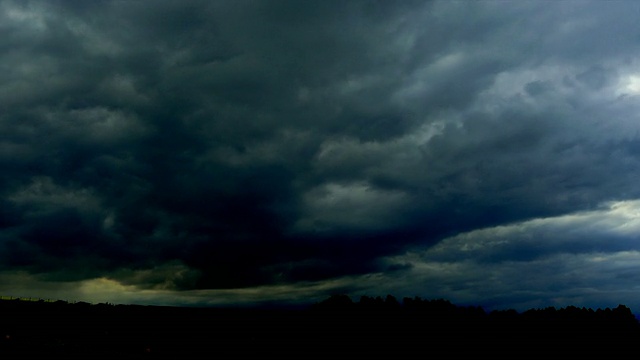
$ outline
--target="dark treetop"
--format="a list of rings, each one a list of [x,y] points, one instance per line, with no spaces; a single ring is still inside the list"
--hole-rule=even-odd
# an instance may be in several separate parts
[[[485,312],[481,307],[461,307],[442,299],[404,298],[402,303],[389,294],[384,298],[363,296],[357,303],[345,295],[337,295],[303,309],[225,308],[197,308],[55,302],[10,300],[0,301],[0,356],[72,359],[222,358],[226,359],[265,358],[291,359],[312,358],[378,358],[382,356],[411,357],[418,354],[422,357],[489,355],[496,359],[522,355],[544,355],[551,351],[558,355],[590,355],[600,352],[610,355],[625,354],[636,349],[640,339],[639,324],[627,306],[594,310],[577,307],[534,309],[523,312],[508,310]]]

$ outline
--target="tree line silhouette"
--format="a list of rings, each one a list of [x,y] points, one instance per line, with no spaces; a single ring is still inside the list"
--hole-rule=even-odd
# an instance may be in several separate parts
[[[335,295],[305,308],[204,308],[74,303],[51,301],[0,300],[0,358],[93,359],[172,359],[211,358],[233,359],[256,358],[298,359],[365,358],[436,358],[462,356],[491,356],[494,360],[526,356],[590,356],[601,354],[610,358],[632,354],[640,343],[640,324],[629,308],[623,305],[596,310],[571,306],[559,309],[550,307],[519,312],[511,309],[487,312],[478,306],[459,306],[443,299],[403,298],[401,302],[391,295],[373,297],[363,296],[356,302],[346,295]]]

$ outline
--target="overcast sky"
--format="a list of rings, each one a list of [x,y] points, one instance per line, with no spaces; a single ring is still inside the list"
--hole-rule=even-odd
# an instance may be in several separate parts
[[[338,292],[358,300],[361,295],[436,298],[493,309],[580,306],[603,308],[623,304],[640,313],[640,4],[635,1],[332,1],[200,1],[146,0],[48,1],[0,0],[0,295],[97,302],[185,305],[245,305],[257,303],[316,302]]]

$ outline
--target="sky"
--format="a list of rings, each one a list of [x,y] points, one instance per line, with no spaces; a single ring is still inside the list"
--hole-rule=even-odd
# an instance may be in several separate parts
[[[633,1],[537,1],[215,0],[142,0],[50,1],[0,0],[0,295],[77,301],[189,306],[237,306],[314,303],[332,295],[418,297],[495,310],[576,306],[596,309],[624,305],[640,313],[640,3]]]

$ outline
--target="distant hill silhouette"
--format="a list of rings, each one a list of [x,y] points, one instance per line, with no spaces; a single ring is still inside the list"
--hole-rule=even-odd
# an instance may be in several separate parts
[[[640,343],[640,325],[630,309],[623,305],[610,309],[589,309],[576,307],[533,309],[523,312],[511,310],[485,312],[482,308],[457,306],[444,299],[427,300],[415,297],[398,300],[389,294],[385,298],[363,296],[356,302],[346,295],[336,295],[303,309],[230,309],[72,303],[57,301],[0,300],[0,359],[160,359],[238,359],[273,358],[277,359],[408,358],[444,358],[489,356],[494,359],[509,359],[534,356],[589,356],[603,354],[610,358],[626,356],[635,351]]]

